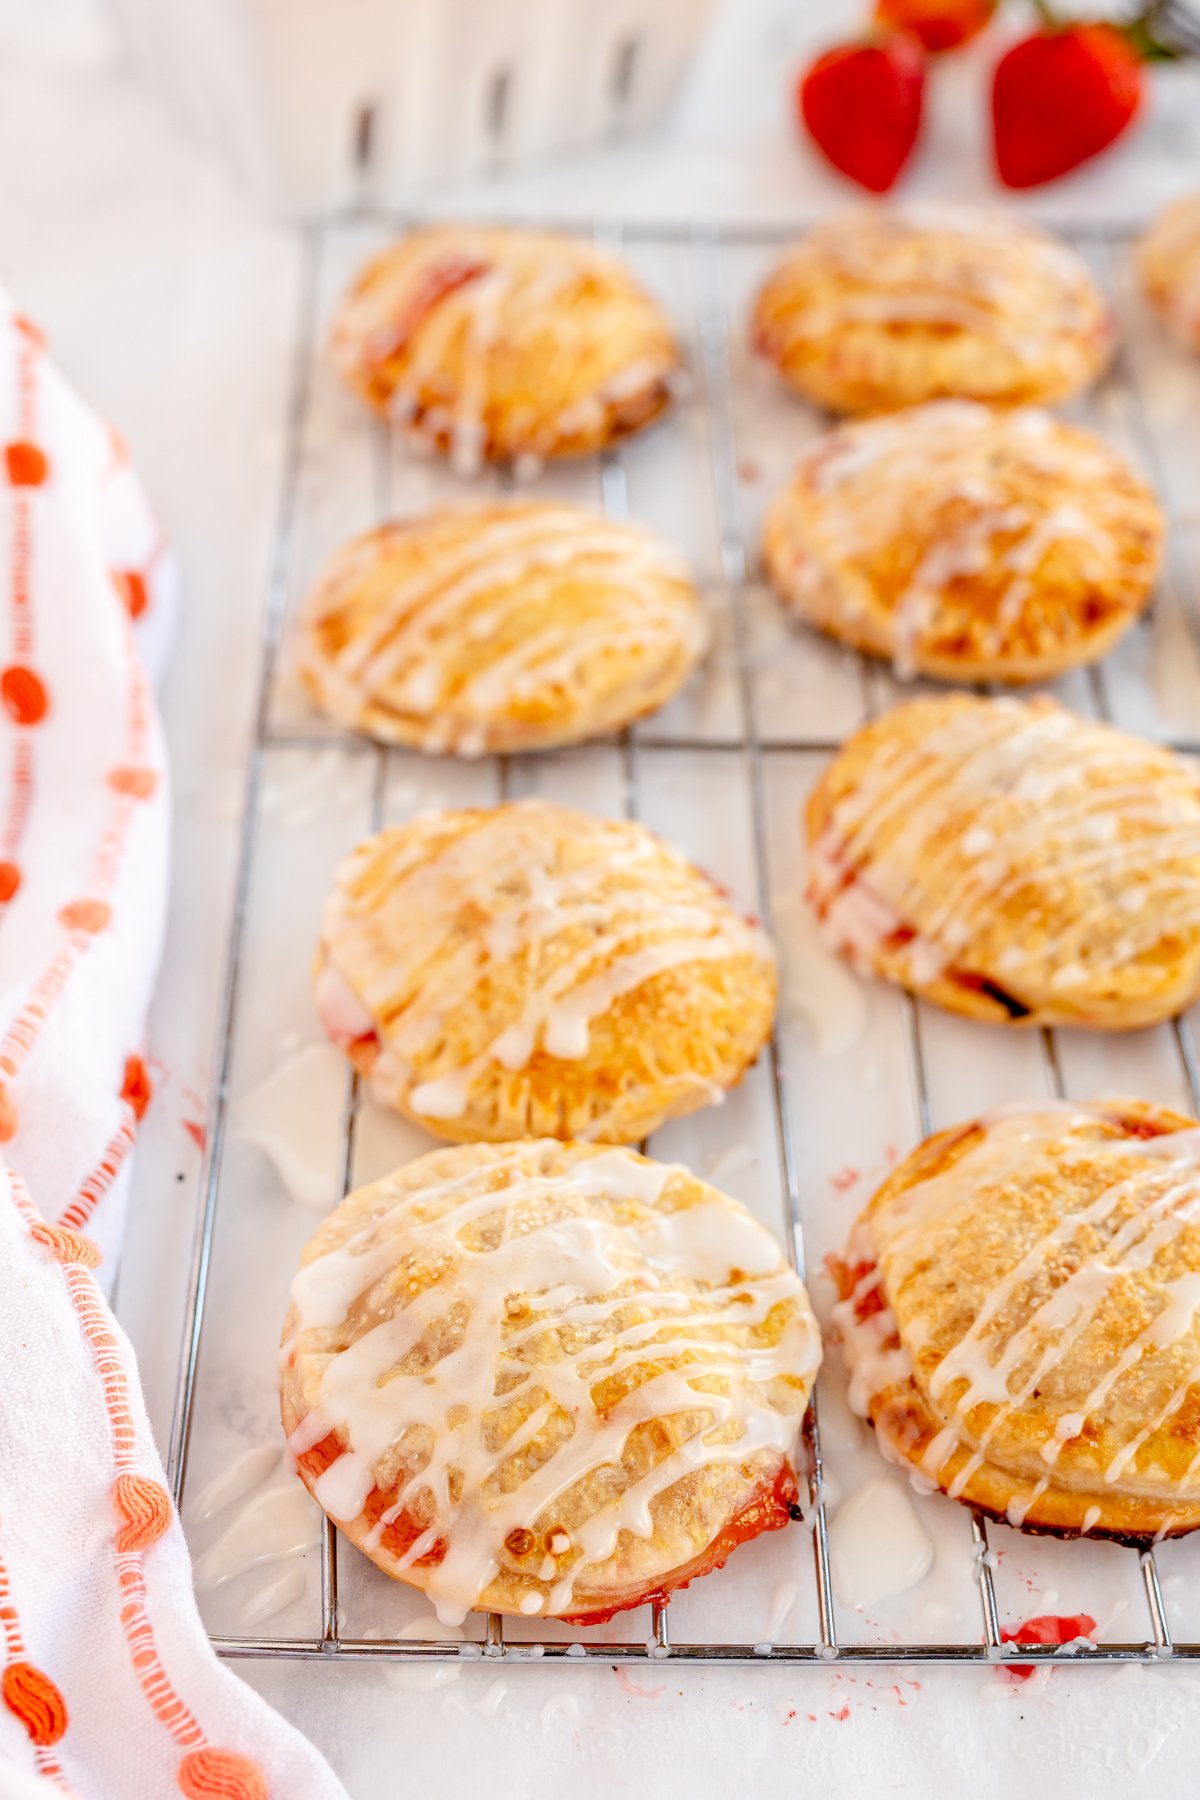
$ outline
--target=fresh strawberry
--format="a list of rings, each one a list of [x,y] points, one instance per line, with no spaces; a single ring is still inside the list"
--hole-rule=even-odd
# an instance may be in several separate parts
[[[872,42],[859,42],[835,47],[818,58],[801,78],[797,95],[800,114],[810,135],[834,168],[875,193],[889,190],[909,158],[920,130],[924,77],[923,55],[913,39],[897,34]]]
[[[1000,179],[1010,188],[1026,188],[1055,179],[1102,151],[1124,131],[1138,112],[1142,96],[1142,72],[1138,54],[1124,35],[1106,23],[1087,23],[1040,31],[1015,44],[1001,59],[995,71],[992,98],[995,158]]]
[[[937,53],[955,49],[968,42],[986,27],[995,12],[997,0],[876,0],[875,18],[881,25],[913,35],[927,52]]]

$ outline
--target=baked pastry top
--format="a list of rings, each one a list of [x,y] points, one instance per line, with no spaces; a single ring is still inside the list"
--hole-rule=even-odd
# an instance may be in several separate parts
[[[833,1313],[851,1375],[850,1403],[873,1422],[882,1451],[922,1482],[1021,1528],[1070,1536],[1087,1533],[1142,1545],[1196,1528],[1200,1514],[1200,1125],[1155,1105],[1117,1101],[1086,1106],[1048,1105],[1006,1109],[928,1139],[893,1172],[862,1215],[834,1272],[842,1295]]]
[[[1181,342],[1200,349],[1200,194],[1182,197],[1164,209],[1148,228],[1138,245],[1138,263],[1144,289]]]
[[[359,1067],[377,1097],[445,1138],[500,1140],[533,1135],[629,1142],[645,1137],[665,1120],[721,1098],[754,1059],[771,1029],[777,983],[774,955],[762,928],[738,912],[717,885],[640,825],[598,819],[562,806],[530,800],[496,807],[429,814],[366,841],[341,866],[325,912],[316,961],[316,1001],[327,1031]]]
[[[789,383],[820,406],[846,413],[882,411],[948,395],[1004,404],[1059,401],[1091,383],[1107,365],[1115,340],[1115,323],[1085,264],[1071,249],[1034,228],[1001,213],[933,207],[851,213],[821,224],[797,244],[768,278],[756,301],[752,325],[756,344]]]
[[[569,742],[615,730],[665,702],[683,682],[707,646],[708,632],[700,599],[681,555],[643,530],[570,506],[529,503],[448,508],[363,534],[336,552],[306,604],[299,645],[298,671],[321,708],[339,723],[391,742],[462,754],[525,749]]]
[[[280,1395],[284,1428],[301,1477],[330,1517],[388,1574],[425,1590],[447,1623],[475,1608],[594,1621],[666,1594],[722,1562],[740,1541],[786,1523],[797,1492],[791,1457],[820,1357],[820,1336],[803,1288],[771,1236],[742,1207],[677,1166],[658,1164],[627,1150],[543,1141],[438,1149],[345,1199],[305,1248],[283,1334]]]
[[[766,517],[763,548],[768,576],[788,606],[810,623],[857,648],[891,659],[902,676],[918,672],[949,680],[1022,682],[1047,679],[1103,655],[1141,612],[1152,594],[1161,558],[1163,523],[1154,495],[1117,452],[1098,438],[1036,409],[999,410],[964,400],[942,400],[832,429],[811,445]]]
[[[367,263],[345,297],[334,320],[331,345],[335,365],[349,386],[373,408],[397,420],[418,438],[449,453],[456,467],[469,474],[487,460],[531,460],[593,452],[646,425],[669,405],[682,363],[677,343],[659,307],[619,262],[580,239],[538,232],[457,225],[415,230]]]
[[[958,694],[919,699],[896,708],[851,737],[813,790],[807,810],[809,897],[829,942],[869,970],[962,1014],[1002,1022],[1133,1028],[1171,1017],[1200,993],[1200,773],[1175,754],[1102,724],[1074,716],[1048,699],[982,698]]]

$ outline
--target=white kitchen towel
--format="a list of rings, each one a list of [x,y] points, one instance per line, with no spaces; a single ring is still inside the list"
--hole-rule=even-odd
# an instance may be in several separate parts
[[[168,802],[163,744],[144,656],[162,649],[171,565],[121,440],[84,406],[50,361],[38,331],[0,294],[0,747],[0,1799],[42,1790],[104,1800],[333,1800],[344,1791],[315,1751],[213,1656],[194,1606],[189,1555],[148,1426],[131,1348],[107,1307],[98,1279],[115,1264],[130,1149],[151,1092],[141,1038],[161,941],[166,902]]]

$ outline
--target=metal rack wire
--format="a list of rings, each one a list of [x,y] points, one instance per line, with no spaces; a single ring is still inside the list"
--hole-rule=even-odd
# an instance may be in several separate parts
[[[770,1643],[673,1642],[666,1605],[651,1607],[645,1641],[509,1641],[500,1615],[488,1615],[482,1644],[343,1636],[339,1624],[337,1534],[326,1518],[321,1543],[321,1616],[319,1633],[305,1637],[216,1636],[213,1643],[223,1656],[382,1660],[497,1659],[511,1665],[555,1661],[731,1663],[759,1664],[986,1663],[1017,1651],[1003,1640],[986,1520],[971,1514],[971,1544],[980,1610],[980,1637],[969,1642],[838,1643],[825,1506],[818,1406],[815,1398],[805,1427],[810,1459],[810,1500],[805,1524],[792,1527],[798,1568],[810,1559],[819,1630],[810,1642]],[[254,738],[241,821],[238,869],[220,1002],[220,1039],[213,1082],[207,1162],[197,1226],[168,1466],[177,1502],[187,1479],[205,1324],[212,1286],[214,1230],[222,1203],[222,1154],[229,1131],[230,1081],[246,954],[246,918],[256,857],[266,760],[271,752],[339,743],[372,760],[371,829],[383,823],[389,754],[383,747],[273,723],[271,700],[283,632],[290,549],[298,512],[303,423],[309,399],[316,304],[316,262],[324,227],[309,230],[288,412],[286,451],[267,606]],[[596,235],[686,246],[691,262],[699,353],[694,373],[708,422],[711,490],[716,517],[721,587],[729,608],[739,727],[735,737],[680,736],[645,725],[619,739],[624,810],[636,816],[645,758],[680,752],[697,756],[735,751],[740,757],[755,860],[753,880],[760,916],[771,926],[764,770],[770,757],[798,752],[833,753],[840,745],[835,737],[763,737],[756,714],[746,597],[751,575],[741,508],[723,259],[726,237],[709,226],[604,225]],[[1139,1558],[1148,1629],[1141,1640],[1019,1645],[1020,1663],[1105,1663],[1200,1657],[1200,1642],[1174,1642],[1153,1551]],[[774,1036],[767,1051],[775,1140],[784,1199],[783,1234],[794,1266],[804,1274],[801,1160],[786,1058]],[[933,1126],[919,1006],[909,998],[904,1009],[908,1053],[922,1131]],[[1155,440],[1133,370],[1123,370],[1120,385],[1144,460],[1163,488]],[[1200,1064],[1187,1020],[1173,1022],[1174,1048],[1194,1110],[1200,1115]],[[340,1189],[352,1186],[358,1095],[357,1077],[350,1077],[340,1157]],[[601,491],[606,510],[619,515],[628,509],[621,453],[613,451],[602,462]],[[1200,598],[1178,556],[1172,571],[1191,630],[1200,642]],[[1044,1030],[1040,1044],[1048,1092],[1065,1091],[1055,1036]],[[1103,671],[1091,675],[1091,700],[1101,717],[1109,712]],[[736,242],[768,244],[791,232],[735,232]],[[859,663],[865,713],[872,708],[872,671]],[[496,770],[498,793],[509,792],[511,761],[501,757]],[[1104,229],[1075,232],[1106,254]]]

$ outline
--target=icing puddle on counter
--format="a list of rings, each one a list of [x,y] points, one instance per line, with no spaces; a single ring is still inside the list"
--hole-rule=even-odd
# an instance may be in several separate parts
[[[237,1135],[259,1148],[269,1159],[290,1199],[316,1212],[329,1212],[338,1199],[342,1134],[352,1071],[342,1051],[325,1041],[304,1046],[287,1057],[235,1104],[232,1117]],[[364,1184],[435,1147],[435,1140],[397,1115],[383,1109],[364,1094],[359,1099],[355,1138],[355,1180]]]
[[[283,1460],[282,1442],[252,1447],[232,1459],[186,1506],[190,1537],[197,1528],[228,1514],[220,1531],[202,1552],[192,1554],[195,1587],[204,1594],[236,1583],[234,1607],[239,1628],[247,1630],[263,1624],[302,1598],[308,1590],[304,1571],[296,1560],[317,1545],[320,1532],[316,1510],[301,1484],[288,1474],[268,1486]],[[251,1586],[240,1579],[266,1567],[266,1577]]]

